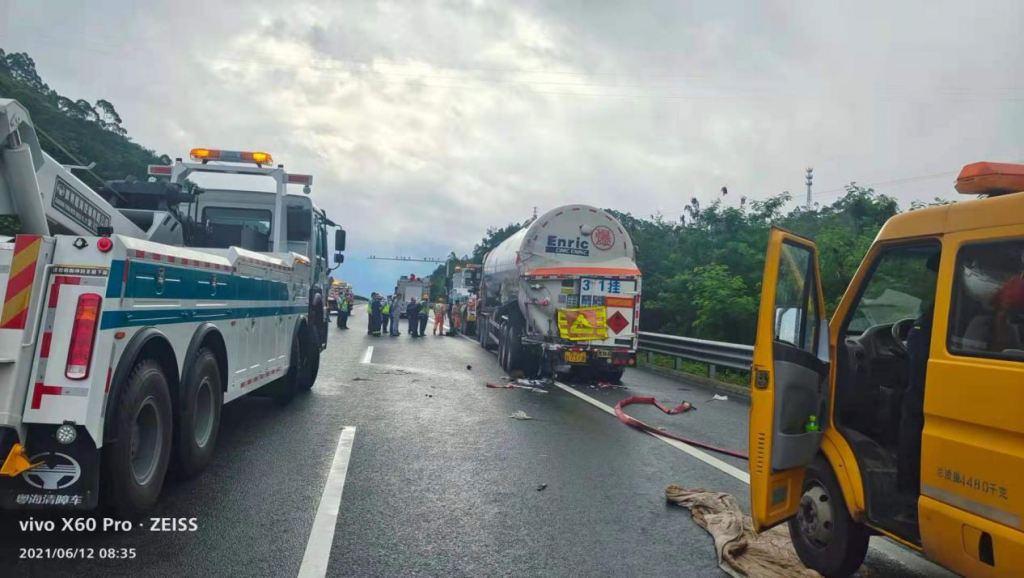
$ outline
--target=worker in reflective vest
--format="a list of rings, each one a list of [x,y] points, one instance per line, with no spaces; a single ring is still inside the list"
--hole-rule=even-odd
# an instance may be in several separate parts
[[[382,307],[382,322],[381,329],[382,333],[388,333],[389,324],[391,319],[390,313],[393,301],[393,297],[389,297],[384,303]]]

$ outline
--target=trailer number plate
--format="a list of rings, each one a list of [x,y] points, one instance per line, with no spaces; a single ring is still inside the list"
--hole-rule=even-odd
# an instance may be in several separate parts
[[[594,351],[595,357],[604,358],[610,358],[612,355],[612,351],[605,349],[595,349]]]
[[[587,353],[584,351],[565,351],[563,354],[564,361],[567,363],[586,363],[587,357]]]

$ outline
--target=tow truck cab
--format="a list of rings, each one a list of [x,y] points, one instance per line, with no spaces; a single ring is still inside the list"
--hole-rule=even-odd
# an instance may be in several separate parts
[[[772,230],[767,253],[751,381],[750,458],[752,518],[759,531],[787,520],[794,545],[804,564],[828,576],[850,575],[862,564],[870,534],[880,533],[924,553],[927,558],[965,576],[1020,575],[1024,564],[1024,209],[1024,166],[977,162],[964,168],[955,184],[959,193],[984,195],[982,199],[911,211],[891,218],[880,230],[830,321],[826,322],[815,244],[809,240],[780,229]]]

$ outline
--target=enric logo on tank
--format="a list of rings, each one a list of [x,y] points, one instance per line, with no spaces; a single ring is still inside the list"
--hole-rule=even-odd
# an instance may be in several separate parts
[[[571,238],[561,237],[557,235],[548,235],[545,252],[550,253],[563,254],[588,257],[590,243],[586,240],[580,237]]]

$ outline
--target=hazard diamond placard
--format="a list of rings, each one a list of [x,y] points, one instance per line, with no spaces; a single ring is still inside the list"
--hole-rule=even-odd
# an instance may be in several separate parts
[[[617,311],[607,319],[606,323],[608,328],[610,328],[616,334],[620,333],[629,324],[628,320],[621,312]]]

